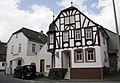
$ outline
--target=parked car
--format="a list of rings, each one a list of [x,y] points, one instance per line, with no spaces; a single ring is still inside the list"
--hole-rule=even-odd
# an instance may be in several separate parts
[[[36,78],[36,66],[34,65],[26,65],[24,66],[17,66],[14,70],[14,75],[12,75],[16,78],[28,79],[32,79]]]

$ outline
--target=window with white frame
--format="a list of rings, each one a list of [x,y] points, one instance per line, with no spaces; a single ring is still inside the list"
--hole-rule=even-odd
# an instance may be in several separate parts
[[[63,17],[60,19],[62,25],[63,22],[64,24],[64,18]]]
[[[52,34],[50,34],[50,43],[53,43],[54,41],[54,35]]]
[[[32,44],[32,52],[35,53],[35,44]]]
[[[85,28],[86,38],[87,39],[92,39],[92,29],[90,28],[86,29]]]
[[[19,44],[18,54],[19,53],[21,53],[21,44]]]
[[[75,62],[83,62],[83,52],[80,48],[79,50],[75,50],[75,56],[74,54],[75,58]]]
[[[63,39],[64,43],[66,41],[68,41],[68,32],[63,32]]]
[[[81,40],[81,34],[80,30],[75,30],[75,40]]]
[[[89,62],[94,62],[96,60],[95,57],[95,49],[93,48],[89,48],[91,49],[86,49],[86,61]]]
[[[74,16],[70,16],[70,23],[75,23],[75,21]]]
[[[69,24],[69,17],[65,17],[65,24]]]

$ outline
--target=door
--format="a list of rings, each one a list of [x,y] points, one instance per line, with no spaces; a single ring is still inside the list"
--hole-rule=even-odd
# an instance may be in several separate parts
[[[71,67],[71,54],[69,50],[65,51],[63,51],[62,54],[62,68],[67,68]]]
[[[22,64],[22,60],[18,60],[18,66],[21,66]]]
[[[46,60],[42,59],[40,61],[40,72],[43,74],[44,73],[45,61]]]

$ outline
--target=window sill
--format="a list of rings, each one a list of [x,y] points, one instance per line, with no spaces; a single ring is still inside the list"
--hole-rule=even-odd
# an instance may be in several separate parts
[[[89,63],[90,62],[97,62],[94,60],[89,60],[85,61]]]
[[[85,61],[75,61],[75,63],[83,63]]]

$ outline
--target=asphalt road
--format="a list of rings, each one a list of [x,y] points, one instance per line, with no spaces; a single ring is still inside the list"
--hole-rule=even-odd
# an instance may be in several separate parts
[[[25,80],[19,79],[8,77],[4,77],[0,76],[0,83],[84,83],[82,82],[87,83],[120,83],[120,81],[55,81],[51,80],[53,81],[49,81],[47,80],[48,81],[44,80],[39,81],[29,80]]]
[[[30,80],[26,80],[14,78],[12,76],[6,75],[2,72],[2,74],[0,71],[0,83],[84,83],[82,82],[87,83],[120,83],[120,81],[114,80],[54,80],[42,79],[38,78],[40,79]]]

